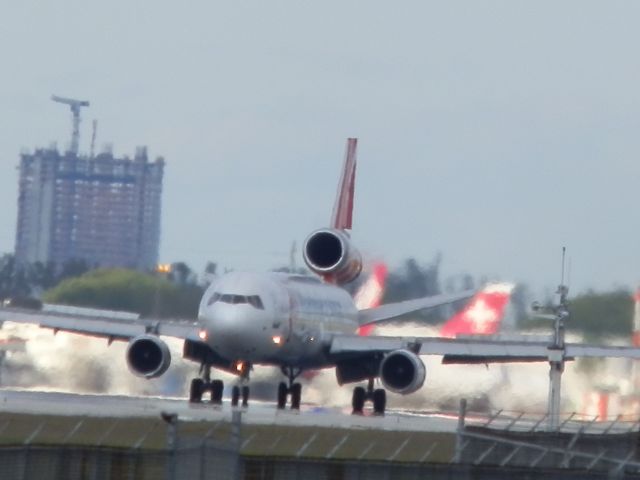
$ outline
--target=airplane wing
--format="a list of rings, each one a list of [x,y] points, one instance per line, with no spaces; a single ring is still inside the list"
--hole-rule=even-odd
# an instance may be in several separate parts
[[[358,313],[358,319],[360,326],[389,320],[405,314],[425,309],[437,307],[453,303],[457,301],[464,300],[472,297],[477,292],[474,290],[467,290],[462,292],[425,297],[401,302],[385,304],[378,307],[361,310]]]
[[[329,353],[333,356],[346,358],[368,354],[384,353],[400,349],[407,349],[421,355],[443,355],[443,363],[484,363],[530,361],[549,361],[570,360],[576,357],[586,357],[597,358],[610,357],[640,359],[640,348],[621,346],[606,346],[566,343],[564,350],[554,349],[548,341],[518,339],[512,340],[501,338],[452,338],[430,337],[399,337],[346,335],[333,337]]]
[[[34,324],[44,328],[49,328],[58,331],[64,331],[106,338],[110,341],[117,340],[128,340],[142,334],[148,333],[198,341],[199,328],[195,322],[148,319],[125,319],[116,317],[117,312],[113,312],[113,317],[74,313],[43,312],[38,310],[31,310],[12,308],[0,308],[0,321],[9,321],[19,323]]]

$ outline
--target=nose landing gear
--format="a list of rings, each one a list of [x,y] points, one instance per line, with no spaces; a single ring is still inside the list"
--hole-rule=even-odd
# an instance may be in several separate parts
[[[203,394],[207,392],[211,394],[210,400],[212,404],[220,405],[222,402],[222,395],[224,386],[222,380],[211,380],[210,376],[211,366],[206,365],[201,368],[202,378],[196,378],[191,380],[189,399],[190,403],[201,403]]]
[[[224,389],[224,385],[221,380],[211,380],[211,365],[204,365],[201,369],[202,378],[194,378],[191,382],[191,387],[189,390],[189,402],[194,403],[202,403],[202,395],[207,392],[211,392],[211,403],[215,405],[222,405],[222,392]]]
[[[210,403],[216,405],[221,405],[224,387],[223,380],[211,380],[210,376],[211,372],[211,365],[203,365],[201,369],[202,378],[196,378],[192,379],[190,387],[189,398],[189,403],[201,403],[204,393],[210,392]],[[240,372],[239,385],[234,385],[231,394],[231,402],[232,406],[238,406],[241,398],[243,408],[247,407],[249,398],[250,390],[247,384],[249,380],[249,373],[251,365],[247,363],[238,363],[238,371]]]
[[[247,407],[248,403],[250,390],[248,385],[249,379],[249,375],[251,368],[251,364],[244,362],[236,362],[236,368],[239,373],[237,384],[232,387],[231,404],[233,407],[237,407],[241,397],[242,407]]]
[[[364,405],[367,400],[372,401],[375,415],[384,415],[386,407],[386,391],[383,389],[374,389],[374,379],[370,377],[366,390],[360,386],[354,388],[352,399],[352,405],[353,409],[352,414],[357,415],[362,415],[363,411]]]
[[[291,410],[299,410],[300,408],[302,388],[301,384],[294,381],[302,371],[300,368],[282,367],[282,373],[288,377],[288,385],[284,382],[280,382],[278,386],[277,401],[277,408],[281,410],[286,407],[288,394],[290,394],[291,398]]]
[[[231,405],[234,407],[238,406],[241,396],[242,400],[242,406],[247,408],[250,390],[248,385],[244,385],[240,386],[235,384],[232,388],[231,401]]]
[[[201,403],[204,393],[210,392],[210,403],[218,405],[222,404],[223,382],[220,380],[206,381],[200,378],[196,378],[191,381],[189,401],[192,403]]]

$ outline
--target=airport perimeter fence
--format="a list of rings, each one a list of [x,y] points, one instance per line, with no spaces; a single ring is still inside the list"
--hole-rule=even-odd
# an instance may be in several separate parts
[[[544,420],[527,418],[522,414],[513,416],[498,412],[481,422],[473,414],[465,425],[465,416],[461,413],[458,431],[448,435],[421,437],[414,432],[393,432],[393,440],[376,430],[360,431],[356,430],[339,433],[329,443],[317,429],[276,432],[273,428],[241,432],[241,414],[235,411],[232,420],[201,425],[197,430],[169,415],[162,420],[147,420],[137,428],[134,420],[117,420],[74,419],[60,425],[57,419],[30,419],[28,426],[24,418],[0,419],[0,432],[3,438],[0,448],[0,480],[60,479],[69,480],[81,479],[102,480],[126,479],[253,480],[323,480],[452,479],[505,480],[520,476],[531,479],[557,480],[579,478],[590,479],[621,478],[640,479],[640,468],[638,423],[578,421],[571,415],[564,419],[558,432],[546,432],[538,428]],[[127,430],[130,443],[126,447],[121,443]],[[10,445],[5,438],[11,434]]]
[[[453,462],[457,464],[492,466],[499,468],[523,468],[529,470],[540,470],[566,472],[581,472],[587,478],[600,475],[604,478],[640,478],[640,421],[636,418],[625,418],[618,416],[612,419],[602,419],[598,417],[585,418],[575,413],[563,416],[554,430],[544,427],[549,415],[532,416],[522,413],[511,415],[498,411],[487,417],[486,421],[474,421],[470,424],[465,424],[465,402],[461,401],[456,439],[456,447]]]
[[[194,448],[180,448],[173,451],[126,450],[119,448],[102,447],[98,448],[78,447],[32,446],[28,447],[12,447],[0,449],[0,479],[7,480],[48,479],[55,480],[89,479],[94,480],[137,479],[188,479],[192,480],[227,479],[240,478],[239,459],[237,452],[228,452],[209,446]]]
[[[243,459],[235,465],[222,461],[215,450],[179,449],[172,458],[167,452],[127,452],[120,449],[87,449],[48,447],[32,447],[27,449],[0,449],[0,478],[9,480],[40,479],[93,479],[98,480],[133,479],[208,479],[287,480],[301,479],[306,480],[357,480],[361,479],[384,480],[429,478],[436,480],[473,478],[499,480],[513,478],[519,471],[510,467],[499,470],[483,465],[476,466],[439,464],[405,464],[388,462],[352,461],[323,461],[311,459],[279,458],[265,458]],[[530,472],[529,478],[543,478],[547,480],[570,478],[607,478],[594,472],[590,475],[572,476],[541,470]],[[170,469],[171,461],[175,461],[175,471]]]
[[[120,449],[103,448],[97,449],[61,447],[40,447],[0,449],[0,478],[10,480],[41,479],[80,479],[103,480],[173,479],[206,480],[210,479],[281,480],[402,480],[428,479],[435,480],[465,479],[482,480],[508,480],[526,474],[526,478],[546,480],[583,479],[599,480],[617,477],[605,472],[579,469],[527,468],[508,466],[498,468],[489,464],[469,464],[380,462],[349,460],[329,460],[301,458],[250,458],[231,455],[221,455],[217,448],[207,446],[203,448],[179,448],[175,452],[127,451]],[[640,478],[640,475],[627,475],[623,478]]]

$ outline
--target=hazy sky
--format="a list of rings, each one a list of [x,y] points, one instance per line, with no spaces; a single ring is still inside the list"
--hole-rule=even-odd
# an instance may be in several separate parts
[[[62,149],[70,139],[70,112],[48,98],[53,93],[92,101],[83,112],[81,149],[88,152],[91,119],[99,119],[97,144],[113,143],[116,155],[133,155],[136,145],[147,145],[152,156],[163,155],[167,161],[163,200],[161,259],[166,262],[184,260],[199,270],[208,259],[229,267],[258,270],[287,264],[291,242],[328,223],[347,136],[357,136],[360,142],[353,238],[369,258],[384,258],[393,266],[410,255],[426,262],[441,250],[446,274],[466,272],[528,282],[538,289],[557,285],[561,245],[570,247],[573,292],[590,287],[634,286],[640,279],[637,206],[640,181],[640,2],[551,1],[400,1],[254,1],[19,1],[0,4],[0,58],[3,62],[0,95],[0,222],[0,253],[14,250],[18,152],[57,141]]]

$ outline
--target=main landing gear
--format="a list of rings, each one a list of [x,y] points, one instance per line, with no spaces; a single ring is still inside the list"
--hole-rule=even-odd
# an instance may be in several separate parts
[[[277,399],[277,409],[283,409],[286,407],[288,394],[291,398],[291,410],[299,410],[300,408],[302,387],[300,383],[295,382],[296,377],[300,374],[302,370],[298,368],[297,369],[290,367],[282,367],[282,373],[288,377],[288,385],[284,382],[280,382],[278,386]]]
[[[210,392],[210,400],[213,405],[221,405],[224,385],[221,380],[210,380],[211,366],[204,364],[201,370],[202,374],[202,378],[196,378],[191,380],[189,399],[190,403],[201,403],[203,396],[206,392]],[[231,403],[235,408],[241,401],[242,407],[247,407],[249,398],[250,390],[248,385],[250,365],[241,363],[239,367],[240,371],[239,384],[232,387],[231,398]]]
[[[374,413],[376,415],[384,415],[386,407],[386,391],[383,389],[374,389],[374,378],[369,378],[367,389],[360,386],[354,388],[352,399],[353,414],[362,415],[365,402],[368,400],[372,401]]]

